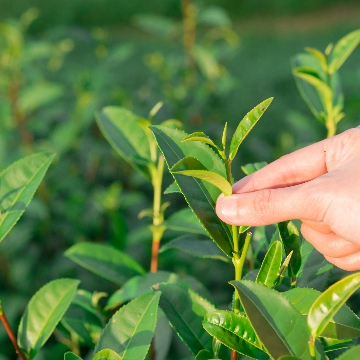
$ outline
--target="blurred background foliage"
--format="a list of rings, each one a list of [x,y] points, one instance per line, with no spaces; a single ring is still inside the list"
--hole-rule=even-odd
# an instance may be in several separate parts
[[[185,123],[185,132],[203,131],[219,142],[225,121],[233,131],[246,112],[266,98],[275,96],[273,104],[245,142],[233,166],[235,178],[243,176],[239,166],[256,161],[271,161],[298,148],[326,137],[326,129],[314,118],[301,98],[291,73],[290,58],[307,46],[324,50],[327,44],[360,27],[360,5],[358,1],[322,0],[283,1],[245,0],[240,3],[227,0],[198,1],[156,0],[151,2],[115,0],[65,0],[58,2],[47,0],[0,0],[0,170],[27,154],[43,150],[54,151],[58,154],[35,198],[17,225],[0,245],[0,296],[12,324],[17,322],[29,298],[47,281],[63,276],[80,278],[82,289],[112,293],[116,286],[84,270],[63,256],[63,252],[71,245],[85,240],[108,243],[130,254],[147,268],[150,264],[151,236],[146,219],[138,219],[138,213],[152,202],[150,185],[115,153],[101,134],[94,120],[94,113],[107,105],[125,106],[144,118],[158,101],[165,103],[155,118],[155,123],[170,119],[178,119]],[[231,264],[202,259],[196,260],[174,249],[160,254],[159,268],[197,277],[206,285],[217,305],[225,304],[231,296],[232,289],[224,284],[234,276]],[[359,124],[360,104],[360,51],[358,48],[340,70],[345,100],[346,116],[339,125],[339,132]],[[51,339],[36,359],[61,359],[67,348]],[[0,325],[0,360],[13,359],[13,349]],[[167,215],[185,206],[182,196],[177,193],[163,196],[172,203]],[[189,354],[173,340],[179,359]],[[274,228],[258,233],[259,241],[267,234],[269,242]],[[167,172],[164,181],[164,190],[172,181]],[[174,235],[168,229],[164,235],[164,243]],[[333,274],[334,280],[343,276],[341,270]]]

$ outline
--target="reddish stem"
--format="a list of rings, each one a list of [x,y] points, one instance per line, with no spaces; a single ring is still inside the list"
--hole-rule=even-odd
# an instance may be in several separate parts
[[[150,271],[152,272],[156,272],[158,267],[158,257],[160,241],[156,240],[158,239],[153,239],[152,246],[152,253]]]
[[[231,360],[237,360],[237,352],[233,350],[232,349],[231,356]]]

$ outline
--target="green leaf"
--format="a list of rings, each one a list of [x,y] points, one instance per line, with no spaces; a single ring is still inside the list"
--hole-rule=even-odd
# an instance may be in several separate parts
[[[101,244],[86,242],[82,242],[72,246],[65,252],[65,256],[69,258],[78,264],[98,275],[102,277],[118,284],[121,284],[132,276],[145,273],[145,271],[137,262],[127,255],[110,246]]]
[[[263,285],[249,281],[244,280],[242,281],[233,281],[231,282],[237,290],[239,294],[241,302],[250,321],[258,337],[270,355],[275,359],[285,355],[297,356],[303,360],[311,360],[308,344],[311,334],[307,326],[305,319],[289,301],[278,292]],[[322,349],[321,345],[317,340],[316,345],[317,360],[324,360],[325,356]]]
[[[55,155],[56,154],[41,152],[25,157],[6,168],[0,175],[0,241],[4,240],[3,239],[16,223],[30,202],[34,194],[43,178]]]
[[[215,310],[215,307],[191,290],[174,284],[160,284],[159,289],[162,293],[160,301],[160,307],[164,312],[172,326],[179,336],[188,347],[193,354],[197,355],[200,351],[204,349],[210,352],[212,351],[212,338],[203,328],[202,323],[204,316],[208,313]]]
[[[190,208],[185,208],[178,211],[173,214],[165,221],[165,225],[168,229],[176,231],[188,232],[198,234],[207,235],[207,233],[193,212]]]
[[[177,249],[185,252],[191,255],[201,258],[208,258],[220,260],[227,262],[229,262],[229,258],[226,256],[212,240],[197,240],[189,236],[185,235],[177,238],[167,243],[160,248],[159,252],[161,253],[169,249]]]
[[[122,360],[122,358],[115,352],[109,349],[104,349],[97,353],[92,359],[93,360]]]
[[[95,353],[105,349],[110,349],[119,354],[122,360],[143,360],[147,353],[154,334],[157,319],[158,305],[161,292],[152,292],[141,296],[137,298],[117,311],[107,324],[100,337],[95,349]]]
[[[232,138],[230,145],[230,150],[229,159],[230,161],[234,159],[240,145],[245,138],[269,106],[273,99],[274,98],[270,98],[262,102],[249,112],[246,115],[241,121],[238,126]]]
[[[229,348],[249,357],[260,360],[265,360],[269,359],[269,355],[261,349],[261,345],[249,320],[244,316],[230,311],[220,310],[216,310],[206,315],[203,322],[203,326],[207,332]]]
[[[343,349],[351,347],[355,345],[353,341],[350,339],[344,339],[340,340],[338,339],[334,339],[323,337],[320,338],[320,339],[324,348],[324,351],[327,352]]]
[[[191,134],[184,139],[183,138],[182,142],[191,141],[199,141],[207,144],[214,147],[218,150],[220,151],[219,147],[204,133],[202,132],[196,132],[192,134]]]
[[[302,256],[301,265],[300,269],[297,275],[296,287],[309,287],[321,291],[325,290],[330,279],[331,273],[332,273],[333,265],[326,260],[323,255],[316,250],[309,242],[303,241],[301,248],[301,252]]]
[[[232,257],[232,237],[228,226],[218,218],[215,209],[217,199],[221,192],[218,188],[207,182],[195,178],[182,176],[177,174],[173,174],[175,180],[189,205],[210,236],[217,244],[228,256]],[[180,142],[188,135],[178,130],[160,126],[151,126],[150,128],[155,135],[158,144],[165,157],[167,164],[170,169],[180,160],[188,156],[196,157],[207,169],[217,173],[226,178],[226,171],[225,166],[221,158],[208,146],[200,142]]]
[[[209,360],[214,358],[214,355],[208,351],[206,350],[202,350],[195,356],[195,360]]]
[[[75,294],[80,281],[71,279],[58,279],[48,283],[39,290],[31,299],[20,321],[18,336],[18,344],[32,359],[49,338],[58,323],[68,308]]]
[[[147,273],[143,275],[140,275],[133,277],[126,282],[119,290],[112,294],[107,303],[106,309],[110,309],[114,308],[135,298],[141,295],[148,293],[152,291],[152,287],[159,284],[164,282],[169,283],[180,283],[183,281],[180,276],[174,273],[160,270],[155,273]]]
[[[291,259],[293,252],[292,250],[287,257],[286,257],[277,274],[272,287],[273,288],[281,284],[282,281],[285,275],[287,270]]]
[[[150,161],[150,149],[146,130],[138,122],[138,117],[125,108],[112,106],[110,107],[105,107],[96,117],[98,125],[104,136],[112,146],[127,162],[148,179],[150,179],[150,175],[147,166]]]
[[[249,175],[253,173],[258,170],[259,170],[267,165],[267,162],[263,161],[265,162],[260,162],[247,164],[241,167],[242,171],[247,175]]]
[[[311,307],[308,316],[308,325],[311,331],[313,337],[319,336],[325,329],[331,320],[347,300],[360,286],[360,272],[346,277],[334,284],[318,297]]]
[[[170,349],[173,336],[174,333],[163,311],[159,307],[158,312],[158,317],[154,337],[154,348],[156,356],[156,360],[166,360]]]
[[[360,349],[360,345],[358,345],[352,348],[353,349],[348,350],[337,358],[335,359],[338,360],[357,360],[359,355]]]
[[[287,257],[292,250],[293,252],[288,269],[289,277],[293,279],[299,271],[301,264],[300,239],[299,233],[295,225],[290,221],[286,221],[277,224],[278,230],[279,230],[280,238],[283,243]]]
[[[336,72],[342,65],[350,55],[353,52],[360,42],[360,29],[348,34],[338,41],[334,47],[331,54],[331,61],[329,67],[329,73],[332,74]]]
[[[171,168],[171,172],[174,174],[179,174],[194,177],[206,181],[219,188],[223,192],[225,196],[232,194],[232,187],[230,183],[223,176],[218,174],[214,172],[209,171],[204,167],[200,161],[195,158],[191,157],[187,157],[182,159]]]
[[[305,50],[306,51],[311,54],[318,60],[321,65],[322,69],[325,71],[327,71],[327,62],[324,54],[320,51],[314,48],[312,48],[306,47]]]
[[[301,360],[300,358],[293,356],[286,355],[281,357],[277,360]]]
[[[267,253],[262,263],[260,270],[256,279],[256,282],[262,284],[271,288],[274,284],[276,278],[280,269],[282,260],[282,245],[280,241],[275,241],[270,248]]]
[[[181,193],[181,192],[177,184],[175,183],[177,182],[174,182],[171,184],[165,189],[164,194],[177,193]]]
[[[75,354],[71,352],[68,352],[64,354],[64,360],[82,360],[82,358],[81,358]]]
[[[360,337],[360,320],[347,305],[343,305],[334,316],[323,331],[320,336],[337,339],[344,339]],[[301,314],[307,316],[313,304],[321,294],[319,291],[309,288],[296,288],[282,293],[296,308]]]

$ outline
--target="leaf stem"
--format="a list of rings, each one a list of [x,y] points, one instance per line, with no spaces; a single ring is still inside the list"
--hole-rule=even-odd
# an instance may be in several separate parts
[[[26,358],[22,351],[19,347],[15,336],[6,317],[0,302],[0,318],[13,345],[16,351],[16,352],[21,360],[26,360]]]
[[[311,360],[316,360],[315,343],[315,339],[313,336],[308,343],[309,343],[309,347],[310,351]]]

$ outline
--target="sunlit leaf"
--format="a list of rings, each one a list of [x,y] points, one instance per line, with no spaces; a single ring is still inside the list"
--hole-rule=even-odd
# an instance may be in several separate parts
[[[320,51],[314,48],[306,47],[305,50],[306,51],[314,56],[320,63],[324,71],[327,71],[327,62],[324,54]]]
[[[218,146],[205,134],[202,132],[196,132],[192,134],[191,134],[185,138],[182,142],[193,141],[199,141],[207,144],[214,147],[218,150],[220,150]]]
[[[320,339],[326,353],[327,352],[334,351],[351,347],[355,345],[353,341],[350,339],[344,339],[338,340],[340,339],[334,339],[323,337],[320,338]]]
[[[175,183],[177,182],[174,182],[171,184],[165,189],[164,194],[177,193],[181,193],[181,192],[177,184]]]
[[[360,345],[358,345],[354,347],[353,348],[348,350],[338,357],[337,356],[336,360],[356,360],[358,357],[360,350]]]
[[[92,359],[93,360],[122,360],[122,358],[115,352],[109,349],[104,349],[97,353]]]

